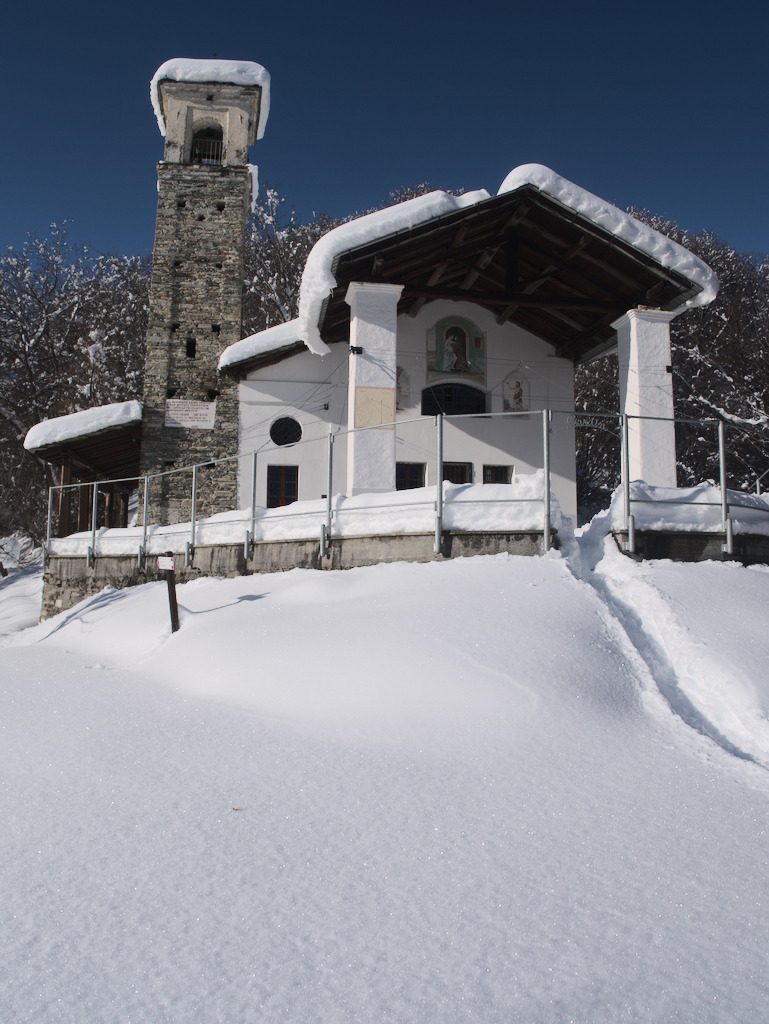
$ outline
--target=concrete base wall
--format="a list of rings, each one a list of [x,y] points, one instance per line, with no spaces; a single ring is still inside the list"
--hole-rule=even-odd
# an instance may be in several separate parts
[[[542,554],[543,532],[532,531],[524,533],[444,533],[441,554],[434,553],[434,536],[430,534],[331,538],[329,556],[321,558],[318,540],[292,540],[255,543],[248,559],[243,545],[196,546],[191,566],[184,566],[184,555],[175,555],[176,580],[180,583],[203,577],[233,578],[237,576],[288,570],[294,568],[323,569],[346,569],[386,562],[405,561],[420,562],[503,552],[527,556]],[[157,556],[148,556],[145,567],[139,568],[135,555],[100,555],[91,568],[83,556],[49,556],[44,574],[42,618],[47,618],[72,607],[84,598],[95,595],[108,586],[120,589],[166,578],[157,568]],[[557,547],[557,535],[553,532],[550,544]]]
[[[769,564],[769,537],[755,534],[734,534],[733,539],[733,553],[727,554],[723,549],[725,539],[724,534],[665,531],[637,531],[635,533],[635,551],[632,557],[638,560],[663,558],[687,562],[711,560],[736,561],[745,565],[758,564]],[[627,532],[616,532],[614,536],[621,550],[627,554]]]

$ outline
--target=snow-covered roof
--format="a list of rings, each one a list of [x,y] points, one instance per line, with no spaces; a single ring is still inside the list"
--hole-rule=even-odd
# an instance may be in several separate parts
[[[310,350],[320,355],[328,353],[329,349],[320,336],[319,323],[323,302],[337,284],[333,271],[335,260],[344,252],[377,239],[411,228],[446,214],[472,206],[491,197],[485,189],[456,196],[440,191],[435,191],[350,221],[331,230],[316,243],[308,256],[301,282],[298,323],[300,327],[300,336]]]
[[[30,452],[56,444],[97,434],[113,428],[141,422],[142,416],[142,405],[140,401],[134,400],[97,407],[43,421],[33,426],[25,437],[24,448]]]
[[[320,323],[324,302],[337,286],[335,267],[340,256],[349,251],[457,211],[477,206],[493,199],[486,190],[481,189],[458,196],[436,191],[361,217],[338,226],[319,239],[308,256],[301,281],[298,317],[291,328],[286,324],[246,339],[226,351],[219,366],[231,365],[257,354],[285,346],[290,341],[302,340],[313,353],[323,355],[330,351],[320,334]],[[718,290],[718,279],[710,268],[687,249],[626,213],[539,164],[525,164],[510,172],[499,189],[498,197],[526,186],[532,186],[561,204],[695,285],[699,290],[671,311],[677,313],[691,306],[705,305],[714,299]]]
[[[526,185],[531,185],[652,258],[662,266],[675,272],[701,287],[701,292],[681,305],[676,312],[686,308],[706,305],[715,299],[718,289],[718,280],[714,272],[695,255],[671,239],[639,221],[627,213],[567,180],[545,166],[538,164],[525,164],[511,171],[500,186],[498,195],[508,193]]]
[[[152,79],[150,87],[151,100],[161,134],[165,136],[165,123],[158,86],[162,80],[199,83],[227,83],[245,86],[259,86],[261,90],[260,113],[256,139],[262,139],[268,118],[270,105],[270,75],[264,67],[257,63],[249,61],[214,59],[172,58],[159,67]]]
[[[302,341],[301,332],[298,319],[294,319],[274,326],[237,342],[225,349],[220,358],[218,366],[221,371],[232,365],[285,348],[291,345]]]

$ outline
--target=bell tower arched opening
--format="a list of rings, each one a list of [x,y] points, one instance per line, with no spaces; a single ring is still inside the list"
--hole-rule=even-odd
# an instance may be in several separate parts
[[[209,123],[201,126],[196,126],[193,130],[190,148],[190,164],[221,165],[223,161],[223,130],[221,125]]]

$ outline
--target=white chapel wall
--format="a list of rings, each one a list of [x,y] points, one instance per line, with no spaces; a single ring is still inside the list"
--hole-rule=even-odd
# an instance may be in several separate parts
[[[327,440],[330,428],[346,424],[348,365],[348,346],[342,343],[332,346],[331,354],[321,357],[307,351],[276,364],[253,372],[240,384],[240,410],[239,455],[257,451],[257,505],[266,505],[266,478],[268,465],[293,465],[299,467],[299,500],[318,499],[327,492]],[[278,448],[270,440],[270,427],[279,417],[290,417],[298,421],[302,429],[302,443]],[[249,507],[251,502],[251,459],[239,460],[239,507]],[[343,491],[346,470],[345,445],[339,442],[335,445],[334,466],[335,491]]]
[[[547,407],[565,413],[553,417],[551,444],[552,486],[566,515],[576,514],[574,428],[568,413],[574,409],[573,367],[570,361],[554,357],[552,346],[513,325],[498,326],[493,315],[471,304],[444,301],[428,303],[416,317],[398,317],[398,365],[401,369],[396,456],[398,462],[424,463],[427,468],[427,484],[434,485],[435,432],[432,418],[416,423],[403,422],[420,416],[423,388],[444,382],[466,383],[487,393],[487,411],[498,412],[521,403],[530,412],[527,416],[467,419],[445,426],[444,460],[473,463],[473,482],[483,482],[483,465],[513,465],[518,476],[542,467],[542,417],[536,414]],[[347,429],[348,345],[339,342],[325,358],[306,352],[250,374],[240,387],[240,455],[258,449],[257,504],[265,505],[267,465],[291,465],[299,467],[299,500],[319,499],[327,492],[327,438],[330,427]],[[472,372],[442,372],[431,352],[433,327],[448,317],[458,317],[475,325],[483,335],[484,355],[482,373]],[[277,418],[286,416],[296,419],[302,427],[302,444],[276,448],[269,440],[270,427]],[[345,491],[346,470],[344,438],[334,445],[334,493]],[[251,502],[250,459],[242,459],[239,465],[239,505],[246,508]]]
[[[399,319],[398,362],[408,382],[401,390],[399,418],[408,419],[420,413],[423,388],[449,382],[468,384],[486,392],[488,412],[502,412],[515,405],[515,381],[523,384],[518,402],[532,415],[459,420],[445,425],[444,460],[473,463],[473,482],[483,482],[483,465],[514,465],[516,475],[529,473],[542,466],[542,418],[533,414],[548,408],[566,413],[574,410],[574,370],[570,361],[554,357],[552,345],[511,324],[498,325],[494,316],[484,309],[468,303],[441,301],[427,304],[414,319],[404,316]],[[440,372],[440,362],[432,354],[430,333],[436,324],[452,316],[474,323],[482,333],[485,350],[483,373],[463,372]],[[554,416],[551,440],[551,461],[553,488],[566,514],[576,513],[574,433],[572,422],[567,415]],[[425,461],[420,453],[434,451],[434,428],[430,422],[407,426],[398,447],[398,461]],[[435,483],[431,461],[428,457],[427,483]]]

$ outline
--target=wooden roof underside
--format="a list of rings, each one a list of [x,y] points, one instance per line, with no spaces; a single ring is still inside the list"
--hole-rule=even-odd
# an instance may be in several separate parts
[[[131,423],[106,429],[98,433],[71,439],[36,449],[34,453],[53,465],[70,465],[73,474],[81,481],[119,479],[138,477],[141,433],[141,423]]]
[[[610,324],[631,308],[642,306],[671,310],[700,291],[700,287],[531,186],[526,187],[349,250],[338,257],[333,269],[338,284],[322,309],[321,334],[326,343],[349,341],[349,308],[343,299],[350,281],[399,283],[404,286],[397,313],[415,316],[427,302],[438,299],[473,302],[489,310],[500,324],[510,322],[554,345],[557,355],[581,362],[612,348],[617,338]]]

